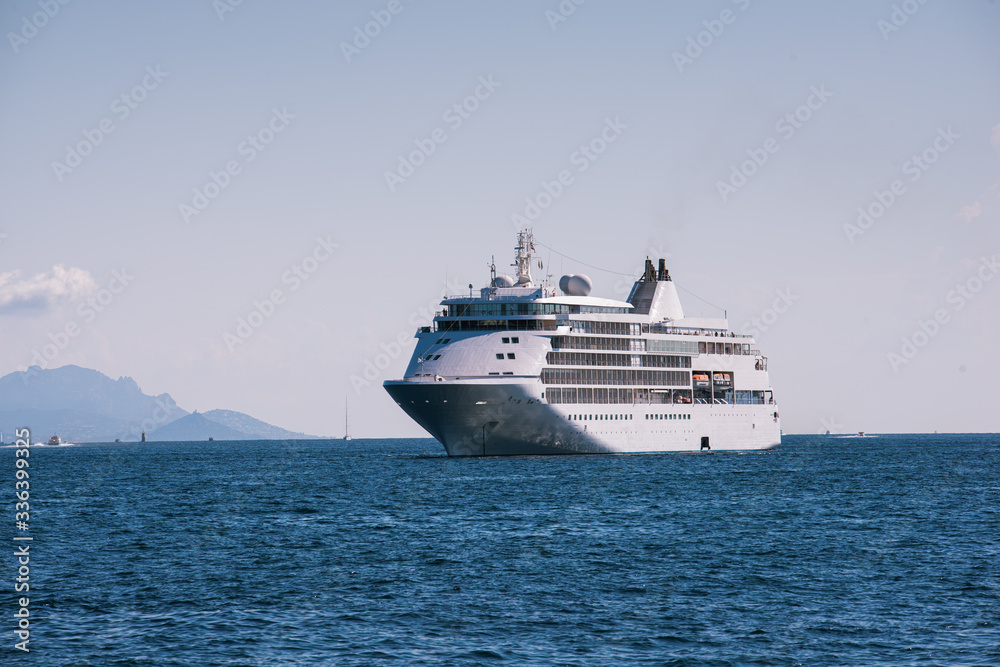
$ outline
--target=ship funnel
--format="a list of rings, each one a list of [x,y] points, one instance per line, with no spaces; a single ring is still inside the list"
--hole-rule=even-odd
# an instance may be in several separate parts
[[[628,300],[634,307],[633,314],[649,314],[653,321],[683,319],[684,315],[676,288],[666,268],[665,259],[659,259],[656,270],[651,260],[647,258],[644,274],[634,285]]]
[[[644,280],[651,282],[655,280],[655,272],[653,266],[652,260],[647,257],[645,264]]]

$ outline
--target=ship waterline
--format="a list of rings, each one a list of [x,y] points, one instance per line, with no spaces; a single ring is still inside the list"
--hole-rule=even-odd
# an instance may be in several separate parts
[[[585,276],[565,276],[560,280],[561,296],[547,285],[535,285],[531,275],[533,245],[530,230],[519,233],[515,259],[517,278],[493,275],[481,295],[445,298],[432,326],[418,329],[416,349],[402,379],[386,381],[383,386],[398,405],[443,445],[450,456],[488,456],[659,452],[766,449],[780,444],[780,417],[768,379],[767,362],[751,337],[731,332],[725,319],[686,318],[663,259],[657,270],[649,259],[627,302],[590,297],[590,280]]]

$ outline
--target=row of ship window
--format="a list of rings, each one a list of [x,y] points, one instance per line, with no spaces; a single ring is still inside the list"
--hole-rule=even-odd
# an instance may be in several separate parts
[[[555,336],[551,338],[552,350],[568,349],[589,350],[636,351],[643,351],[639,344],[646,342],[641,339],[617,338],[591,338],[579,336]]]
[[[586,415],[568,415],[568,420],[579,421],[602,420],[632,420],[634,415],[628,414],[600,414],[594,415],[588,414]]]
[[[686,356],[667,355],[613,354],[574,352],[548,352],[546,359],[549,365],[598,366],[622,366],[664,368],[691,368],[691,358]]]
[[[607,420],[632,420],[634,415],[628,414],[602,414],[594,415],[590,414],[584,415],[574,415],[570,414],[567,419],[574,421]],[[691,418],[690,414],[682,413],[672,414],[668,413],[662,414],[652,414],[646,413],[645,420],[688,420]]]
[[[608,322],[592,321],[569,321],[570,330],[577,333],[596,334],[623,335],[639,336],[642,332],[641,323]]]
[[[454,331],[491,331],[514,330],[537,330],[556,331],[557,327],[569,325],[572,331],[576,333],[631,336],[637,336],[648,332],[648,325],[641,325],[637,323],[573,321],[568,322],[546,319],[510,318],[512,319],[480,319],[476,320],[446,319],[435,319],[434,330],[439,332]],[[420,330],[427,332],[431,331],[431,327],[425,327]],[[456,317],[445,312],[442,317]],[[675,341],[685,343],[689,341]]]
[[[555,387],[549,386],[543,395],[550,404],[622,404],[689,405],[693,404],[736,405],[761,405],[774,403],[772,390],[741,390],[720,392],[713,397],[696,390],[692,396],[692,389],[656,389],[601,387]]]
[[[673,371],[598,369],[562,369],[544,368],[541,374],[542,384],[568,384],[666,386],[691,386],[691,374],[687,371]]]
[[[472,303],[452,304],[444,307],[441,313],[441,317],[512,316],[530,316],[564,314],[599,313],[620,314],[626,313],[628,309],[621,307],[596,306],[527,302],[504,302],[496,301],[487,303]]]
[[[637,338],[620,338],[573,336],[554,336],[551,340],[552,350],[568,349],[573,350],[602,350],[640,352],[661,352],[694,355],[699,354],[699,345],[696,341],[674,340],[664,340]]]
[[[701,354],[718,354],[751,356],[751,348],[749,343],[711,342],[700,341],[698,344],[698,352]]]
[[[440,315],[444,317],[521,316],[563,314],[569,314],[569,306],[564,304],[520,302],[492,302],[485,303],[452,304],[444,307]]]
[[[543,330],[548,331],[556,331],[557,325],[556,320],[524,319],[503,319],[499,320],[436,320],[433,326],[422,327],[420,331],[426,333],[431,331],[442,332],[475,331],[502,331],[506,330],[529,331]]]
[[[659,390],[606,387],[553,387],[549,386],[543,395],[550,404],[621,404],[692,405],[691,389]]]

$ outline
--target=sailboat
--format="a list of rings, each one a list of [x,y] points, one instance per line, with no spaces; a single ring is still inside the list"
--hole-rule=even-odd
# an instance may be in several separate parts
[[[347,401],[345,398],[345,434],[343,438],[344,441],[349,441],[352,439],[349,433],[348,416],[348,412]]]

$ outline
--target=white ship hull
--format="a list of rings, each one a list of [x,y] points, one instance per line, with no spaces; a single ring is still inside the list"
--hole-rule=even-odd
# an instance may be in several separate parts
[[[760,450],[780,445],[780,423],[774,405],[548,404],[541,396],[545,389],[540,382],[516,384],[387,381],[383,386],[404,411],[442,444],[449,456],[492,456],[570,454],[608,454],[745,450]]]

